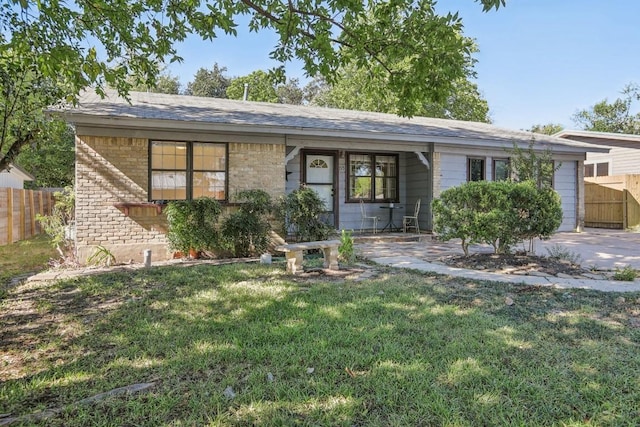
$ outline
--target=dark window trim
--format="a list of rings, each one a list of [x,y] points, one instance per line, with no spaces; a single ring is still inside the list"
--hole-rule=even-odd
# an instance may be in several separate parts
[[[504,158],[500,157],[495,157],[497,158],[492,158],[492,180],[496,182],[496,162],[499,161],[506,161],[507,165],[507,169],[509,173],[509,175],[506,179],[510,178],[511,174],[511,158],[505,157]]]
[[[467,182],[471,182],[471,161],[474,160],[481,160],[482,162],[482,179],[480,180],[486,180],[486,159],[485,157],[475,156],[469,156],[468,155],[466,164],[467,168]]]
[[[159,139],[148,139],[148,179],[147,200],[150,202],[156,202],[151,198],[152,192],[152,175],[153,171],[182,171],[182,169],[153,169],[152,160],[153,142],[162,142],[185,143],[187,150],[187,167],[186,169],[187,177],[186,200],[193,200],[193,174],[194,170],[193,165],[193,145],[197,143],[204,144],[224,145],[225,149],[225,167],[224,171],[220,170],[207,170],[207,172],[224,172],[225,176],[225,199],[217,199],[220,203],[228,203],[229,197],[229,143],[223,142],[208,142],[193,140]],[[163,200],[159,202],[167,202],[172,200]],[[201,169],[196,172],[202,172]]]
[[[594,163],[587,163],[589,164],[584,164],[584,177],[594,177],[595,175],[596,168],[596,164]],[[590,166],[591,172],[590,174],[587,174],[587,170]]]
[[[594,172],[596,177],[606,176],[610,176],[610,165],[608,161],[604,161],[606,162],[599,162],[595,163],[595,168]],[[601,165],[606,165],[606,169],[605,174],[601,174],[602,170],[601,169]]]
[[[371,152],[353,151],[347,151],[345,155],[345,175],[346,173],[345,180],[345,203],[359,203],[361,200],[365,203],[387,203],[391,202],[395,203],[399,203],[399,183],[400,179],[399,158],[398,153]],[[350,181],[351,176],[350,159],[351,155],[363,155],[370,156],[372,163],[372,171],[373,175],[371,177],[372,183],[371,196],[369,199],[359,198],[352,198],[350,195]],[[375,162],[376,156],[386,156],[395,158],[397,176],[396,174],[395,178],[396,186],[395,191],[396,197],[392,199],[375,199]]]

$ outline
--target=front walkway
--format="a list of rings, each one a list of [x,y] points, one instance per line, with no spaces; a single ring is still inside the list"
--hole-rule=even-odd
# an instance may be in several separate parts
[[[552,286],[560,288],[583,288],[603,291],[626,292],[640,292],[640,279],[630,282],[568,278],[512,275],[471,270],[450,267],[437,262],[439,258],[449,255],[461,255],[462,251],[459,242],[440,242],[431,240],[430,236],[422,236],[420,241],[403,241],[364,239],[355,244],[358,254],[378,264],[430,272],[477,280],[486,280],[510,283],[543,286]],[[546,242],[536,241],[536,254],[545,256],[549,254],[546,249],[557,245],[580,257],[582,266],[610,270],[628,265],[640,271],[640,233],[632,233],[616,230],[587,229],[584,233],[558,233]],[[472,247],[471,252],[492,252],[490,247],[477,245]]]

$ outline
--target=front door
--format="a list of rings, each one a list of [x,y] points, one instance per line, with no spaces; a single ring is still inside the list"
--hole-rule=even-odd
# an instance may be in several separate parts
[[[336,198],[334,182],[335,180],[335,174],[336,156],[332,153],[315,153],[309,152],[304,155],[305,169],[304,181],[308,187],[314,189],[325,203],[326,213],[326,222],[335,227],[336,219],[336,208],[335,204]]]

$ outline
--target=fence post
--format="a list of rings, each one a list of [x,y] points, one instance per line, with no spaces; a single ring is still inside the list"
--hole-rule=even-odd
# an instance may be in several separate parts
[[[44,193],[43,191],[39,191],[38,196],[38,214],[43,216],[44,212]],[[37,224],[38,234],[42,233],[42,228],[41,224],[39,222],[35,223]]]
[[[623,189],[622,199],[622,203],[623,225],[623,230],[626,230],[628,227],[628,214],[627,210],[628,202],[628,191],[625,187],[625,189]]]
[[[13,206],[13,188],[8,188],[8,219],[7,240],[8,244],[13,243],[13,211],[14,207]]]
[[[26,235],[26,195],[25,190],[21,190],[20,193],[19,219],[20,223],[20,231],[19,240],[25,239]]]
[[[31,236],[37,235],[36,234],[36,219],[34,195],[34,190],[29,190],[30,219],[31,225]]]

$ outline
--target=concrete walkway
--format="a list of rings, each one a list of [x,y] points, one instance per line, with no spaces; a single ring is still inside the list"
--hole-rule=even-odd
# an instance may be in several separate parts
[[[438,263],[438,259],[448,255],[461,255],[462,251],[459,242],[440,242],[422,237],[420,242],[397,241],[365,241],[357,244],[356,249],[360,255],[379,264],[471,279],[540,286],[552,286],[558,288],[579,288],[613,292],[640,292],[640,278],[632,282],[567,278],[513,275],[455,268]],[[610,270],[628,265],[640,271],[640,233],[631,233],[618,230],[604,230],[588,229],[582,233],[558,233],[546,242],[536,241],[536,254],[544,256],[548,255],[546,248],[558,247],[569,250],[573,254],[580,257],[582,266]],[[471,252],[492,252],[491,248],[479,245],[472,247]]]

